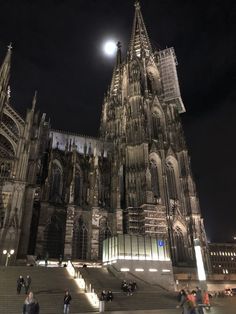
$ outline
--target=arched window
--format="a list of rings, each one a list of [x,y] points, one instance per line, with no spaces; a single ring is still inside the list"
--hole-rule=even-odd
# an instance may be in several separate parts
[[[79,170],[77,168],[75,176],[75,186],[74,199],[75,205],[80,205],[80,198],[81,192],[80,194],[81,186],[81,178]]]
[[[61,255],[63,255],[64,249],[64,232],[65,228],[64,223],[65,219],[65,215],[61,214],[56,215],[55,213],[51,218],[51,220],[49,224],[46,228],[44,232],[45,241],[44,250],[44,254],[48,254],[50,258],[57,258]]]
[[[159,114],[156,112],[152,114],[152,118],[153,132],[153,137],[156,138],[157,138],[161,130],[161,120]]]
[[[61,203],[62,201],[62,169],[59,163],[58,162],[54,162],[52,166],[51,184],[50,189],[50,200],[53,202],[57,203]]]
[[[11,169],[11,163],[6,161],[4,161],[0,163],[0,177],[2,178],[6,178],[10,177]]]
[[[149,158],[150,162],[150,166],[151,182],[150,182],[153,195],[156,200],[157,203],[161,203],[162,194],[161,190],[162,184],[162,169],[161,160],[158,154],[154,152],[150,154]]]
[[[108,227],[107,223],[107,219],[105,218],[101,218],[100,222],[99,231],[99,257],[100,261],[102,259],[103,249],[103,241],[108,238],[112,236],[110,229]]]
[[[166,164],[167,181],[168,185],[169,198],[174,200],[178,199],[177,187],[176,183],[176,179],[175,172],[173,164],[169,161]]]
[[[154,198],[159,199],[160,197],[160,192],[159,177],[157,165],[154,160],[152,160],[151,165],[151,170],[150,168],[151,176],[151,184],[154,197]]]
[[[176,259],[178,263],[182,263],[186,262],[187,258],[186,250],[185,245],[184,237],[182,232],[180,228],[177,227],[174,233],[174,239],[176,250]]]
[[[84,260],[87,259],[88,245],[88,231],[83,221],[82,217],[80,217],[78,221],[75,225],[73,239],[73,257],[75,258]]]
[[[3,207],[1,207],[0,210],[0,229],[4,227],[5,212],[5,208]]]

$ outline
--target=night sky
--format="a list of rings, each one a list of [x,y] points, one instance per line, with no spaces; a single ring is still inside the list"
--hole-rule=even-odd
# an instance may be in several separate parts
[[[192,163],[192,167],[198,190],[202,212],[205,222],[208,239],[212,241],[230,241],[236,232],[236,168],[235,164],[236,106],[236,24],[236,1],[220,0],[184,0],[141,0],[142,11],[152,44],[159,49],[174,46],[178,61],[178,72],[182,96],[187,112],[182,115],[183,123]],[[26,108],[30,106],[34,90],[38,89],[38,108],[50,117],[53,128],[71,131],[81,134],[98,135],[98,130],[103,96],[111,79],[114,59],[104,56],[101,46],[108,37],[121,41],[124,54],[130,38],[134,13],[133,0],[58,0],[52,1],[0,0],[0,61],[4,57],[8,43],[13,42],[13,53],[11,77],[12,103],[16,110],[23,114]]]

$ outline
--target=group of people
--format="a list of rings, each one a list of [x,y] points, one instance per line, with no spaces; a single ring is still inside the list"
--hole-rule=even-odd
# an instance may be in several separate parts
[[[131,281],[127,283],[124,279],[121,284],[121,290],[129,296],[130,295],[132,295],[137,288],[137,285],[135,281]]]
[[[38,301],[34,298],[33,292],[29,292],[29,293],[25,300],[23,307],[23,314],[39,314],[39,311],[40,309]],[[68,290],[65,291],[64,299],[63,310],[63,314],[69,314],[70,307],[70,303],[72,299],[72,298]]]
[[[28,294],[28,292],[31,286],[31,278],[28,274],[25,280],[21,274],[17,280],[17,293],[19,294],[21,293],[21,289],[24,288],[25,290],[25,294]]]
[[[203,294],[199,287],[195,287],[197,288],[191,292],[190,291],[186,291],[183,289],[179,292],[178,296],[178,300],[179,304],[177,308],[181,307],[182,309],[182,313],[185,314],[204,314],[204,312],[203,308],[210,309],[210,305],[209,294],[207,291],[203,291]]]
[[[112,291],[110,290],[109,289],[106,293],[106,290],[104,290],[101,292],[100,301],[106,301],[110,302],[112,301],[114,297]]]
[[[39,304],[37,300],[36,300],[32,291],[30,291],[32,281],[30,276],[28,274],[25,279],[24,279],[22,275],[21,274],[17,280],[17,294],[21,294],[21,289],[24,288],[25,290],[25,294],[28,294],[24,302],[23,309],[23,314],[39,314]],[[63,303],[63,314],[69,314],[70,307],[70,303],[72,299],[72,298],[68,290],[66,290],[65,293]]]

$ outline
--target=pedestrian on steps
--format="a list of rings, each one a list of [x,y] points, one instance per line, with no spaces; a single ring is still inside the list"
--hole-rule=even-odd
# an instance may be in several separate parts
[[[112,302],[114,297],[112,292],[110,289],[107,293],[107,294],[106,298],[108,302]]]
[[[24,279],[22,275],[21,274],[17,280],[17,293],[20,294],[22,286],[23,287],[24,287],[25,283]]]
[[[65,290],[64,303],[64,309],[63,314],[69,314],[70,303],[72,299],[71,294],[70,296],[68,289],[66,292]]]
[[[39,314],[39,304],[35,298],[34,297],[33,292],[30,292],[28,296],[26,297],[23,307],[23,314]]]
[[[28,293],[30,289],[31,283],[31,278],[28,274],[25,281],[25,294],[29,294]]]

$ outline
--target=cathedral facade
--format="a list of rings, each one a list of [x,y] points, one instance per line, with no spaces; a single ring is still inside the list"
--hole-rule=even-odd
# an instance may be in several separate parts
[[[173,47],[157,51],[152,48],[142,15],[139,3],[136,1],[132,33],[127,55],[122,59],[121,44],[117,44],[117,56],[110,86],[105,94],[102,110],[99,136],[95,138],[52,129],[50,123],[36,111],[37,94],[33,98],[32,105],[23,119],[11,105],[8,88],[11,57],[10,47],[0,70],[0,117],[1,121],[0,136],[0,256],[3,249],[15,249],[18,259],[32,254],[58,258],[60,254],[72,259],[85,260],[102,260],[102,241],[108,237],[120,234],[145,235],[168,241],[173,266],[195,266],[194,240],[199,239],[206,265],[208,260],[206,236],[203,222],[180,117],[186,111],[180,93],[176,68],[177,62]]]

